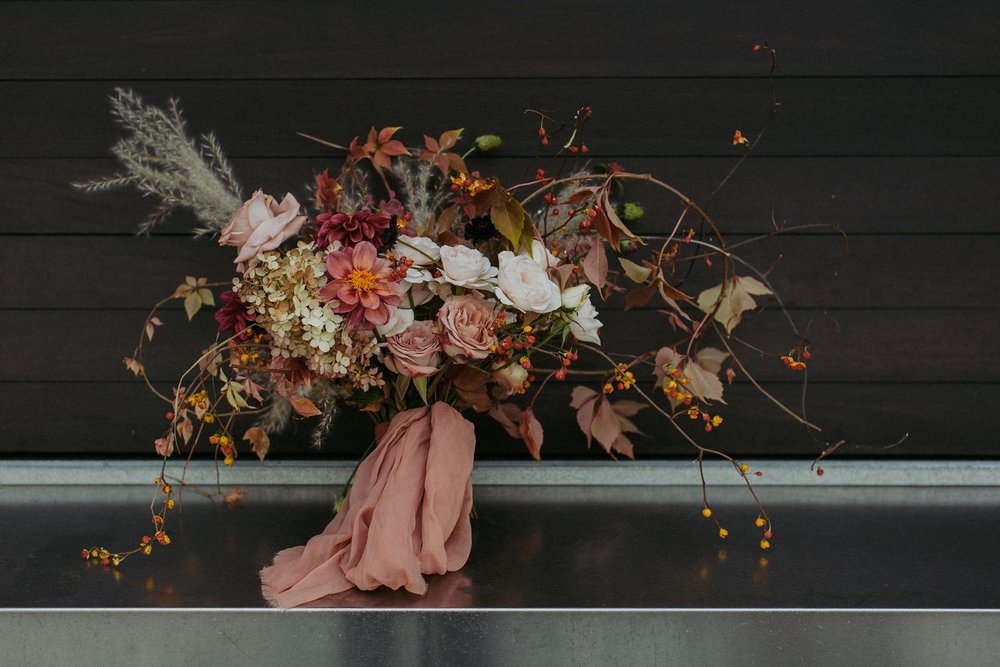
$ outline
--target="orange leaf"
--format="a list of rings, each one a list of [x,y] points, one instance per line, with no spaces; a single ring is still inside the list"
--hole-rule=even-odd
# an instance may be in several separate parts
[[[301,416],[308,417],[321,415],[322,413],[308,397],[298,396],[293,396],[288,398],[289,401],[293,409]]]

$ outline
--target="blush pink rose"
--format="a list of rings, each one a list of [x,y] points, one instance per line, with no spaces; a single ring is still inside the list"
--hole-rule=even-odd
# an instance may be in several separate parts
[[[231,245],[237,247],[238,255],[234,261],[238,266],[239,271],[244,272],[256,263],[258,253],[275,249],[285,240],[297,234],[306,220],[306,216],[299,214],[300,206],[294,196],[288,193],[280,203],[259,190],[234,213],[229,222],[222,230],[219,241],[220,245]]]
[[[438,335],[433,330],[433,321],[415,321],[402,332],[387,339],[386,345],[390,353],[386,359],[386,366],[394,372],[409,377],[419,377],[431,375],[439,370],[441,345]]]
[[[438,321],[442,330],[441,339],[444,352],[461,363],[484,359],[492,353],[491,347],[496,344],[495,330],[496,326],[496,313],[493,306],[474,294],[465,295],[447,298],[438,313]]]

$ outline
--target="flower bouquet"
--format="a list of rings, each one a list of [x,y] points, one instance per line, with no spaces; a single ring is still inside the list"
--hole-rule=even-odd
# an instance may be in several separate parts
[[[774,294],[766,277],[734,254],[709,215],[691,199],[651,175],[630,173],[617,164],[591,164],[583,137],[591,109],[584,107],[562,128],[549,116],[532,110],[542,148],[555,141],[556,171],[539,170],[523,182],[506,185],[467,167],[469,156],[499,148],[500,137],[480,136],[461,154],[462,129],[424,137],[422,146],[405,145],[394,126],[341,144],[308,137],[346,155],[338,173],[318,173],[307,209],[290,192],[279,199],[258,190],[246,200],[214,136],[189,137],[176,101],[166,111],[146,104],[131,91],[119,90],[112,100],[115,117],[131,132],[113,149],[125,171],[81,186],[93,191],[131,185],[161,201],[145,230],[177,207],[189,207],[203,224],[197,234],[217,234],[219,243],[234,248],[235,276],[220,293],[218,335],[167,396],[146,379],[144,347],[162,323],[155,308],[146,319],[139,345],[125,364],[168,404],[168,425],[154,446],[165,462],[181,446],[190,448],[207,439],[227,466],[245,441],[263,461],[273,435],[294,415],[314,420],[317,443],[329,432],[339,403],[370,414],[376,420],[376,441],[358,466],[329,526],[305,545],[282,551],[261,573],[264,595],[274,606],[293,607],[354,587],[364,590],[385,586],[421,594],[428,588],[424,576],[460,569],[470,554],[474,429],[462,412],[488,412],[538,460],[545,433],[531,406],[548,385],[577,377],[599,378],[597,385],[575,387],[570,401],[587,446],[595,443],[612,457],[633,457],[634,414],[655,409],[695,451],[699,467],[707,454],[726,458],[750,486],[747,465],[697,442],[694,433],[720,427],[725,379],[748,372],[733,350],[729,335],[756,298]],[[627,309],[657,300],[666,318],[663,345],[626,356],[601,350],[601,321],[595,302],[622,297]],[[623,185],[641,182],[675,196],[682,210],[659,245],[640,256],[643,239],[634,230],[644,211],[623,199]],[[84,556],[111,563],[169,542],[164,521],[177,493],[163,475],[152,508],[153,532],[130,551],[84,550]],[[207,280],[190,277],[159,305],[181,299],[189,317],[216,300]],[[716,266],[717,285],[688,296],[680,287],[694,260]],[[797,337],[792,351],[779,356],[791,370],[802,370],[809,355],[805,340]],[[762,549],[770,547],[771,520],[758,501]],[[703,513],[726,536],[705,497]],[[636,383],[649,377],[655,394]],[[802,424],[807,420],[780,406]],[[734,144],[749,143],[739,132]]]

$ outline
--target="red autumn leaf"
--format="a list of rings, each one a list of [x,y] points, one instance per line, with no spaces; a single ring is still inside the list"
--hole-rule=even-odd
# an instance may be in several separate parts
[[[311,400],[303,396],[289,396],[288,399],[293,409],[301,416],[308,417],[321,415],[322,413]]]
[[[660,279],[657,277],[652,282],[645,286],[631,290],[625,295],[625,310],[642,307],[646,305],[657,291],[657,283]]]
[[[520,413],[518,429],[521,436],[527,446],[530,453],[535,460],[540,460],[540,450],[542,446],[544,438],[544,434],[541,424],[535,417],[530,406]]]
[[[591,198],[594,194],[594,190],[591,188],[579,188],[563,199],[564,203],[569,204],[577,204]]]
[[[359,148],[356,141],[352,141],[350,149],[353,156],[359,158],[368,157],[378,169],[385,169],[391,171],[391,157],[402,155],[410,155],[404,144],[398,140],[392,139],[393,135],[402,127],[388,127],[376,132],[373,126],[370,131],[366,143]]]
[[[581,262],[582,267],[586,276],[591,283],[599,289],[603,288],[607,281],[608,267],[608,262],[606,253],[603,242],[599,240],[595,240],[587,254]]]

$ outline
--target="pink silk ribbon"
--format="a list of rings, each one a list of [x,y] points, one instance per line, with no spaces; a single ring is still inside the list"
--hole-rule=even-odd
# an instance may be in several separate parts
[[[260,571],[263,595],[270,605],[283,608],[295,607],[354,588],[367,591],[383,586],[423,595],[428,587],[423,575],[440,574],[460,569],[466,563],[471,549],[472,468],[475,442],[474,426],[446,402],[404,411],[395,416],[373,452],[360,464],[352,486],[337,515],[320,534],[310,539],[307,544],[277,552],[272,564]]]

